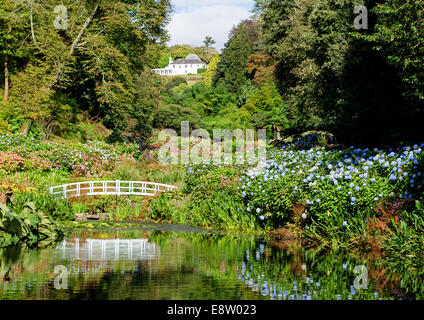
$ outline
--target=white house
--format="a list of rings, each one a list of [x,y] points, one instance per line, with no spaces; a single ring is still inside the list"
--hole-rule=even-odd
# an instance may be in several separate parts
[[[169,60],[169,64],[167,67],[160,69],[151,69],[156,73],[160,75],[180,75],[197,74],[199,69],[208,67],[208,65],[204,62],[195,54],[190,54],[184,59],[173,62],[171,57]]]

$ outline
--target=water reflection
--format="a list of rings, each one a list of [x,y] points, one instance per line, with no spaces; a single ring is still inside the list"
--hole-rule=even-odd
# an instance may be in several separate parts
[[[102,261],[113,260],[119,260],[123,261],[128,260],[132,260],[136,261],[141,260],[153,260],[158,258],[160,254],[159,247],[154,243],[148,242],[148,239],[84,239],[81,243],[79,238],[72,239],[63,241],[56,249],[55,256],[60,256],[61,259],[74,261],[75,260],[89,261],[98,260]]]
[[[275,299],[311,300],[316,299],[422,299],[423,283],[420,271],[397,273],[371,262],[367,256],[358,257],[345,252],[328,252],[306,249],[293,242],[266,242],[256,238],[215,234],[158,231],[160,230],[115,230],[77,233],[57,246],[36,251],[18,246],[0,250],[0,299]],[[59,265],[64,266],[68,273],[68,288],[59,290],[54,287],[55,274],[54,268]],[[354,272],[357,265],[364,265],[367,272],[367,289],[355,288],[355,278],[359,275]]]

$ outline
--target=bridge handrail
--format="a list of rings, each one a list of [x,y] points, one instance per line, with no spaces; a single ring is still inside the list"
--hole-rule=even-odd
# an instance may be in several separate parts
[[[118,182],[126,184],[128,183],[147,184],[161,186],[165,187],[178,188],[177,186],[170,185],[152,182],[146,181],[131,181],[113,180],[101,180],[97,181],[84,181],[71,183],[57,186],[49,187],[54,189],[56,188],[60,188],[77,185],[95,183],[114,183]]]
[[[84,181],[61,185],[57,186],[53,186],[48,188],[50,194],[56,195],[59,194],[63,194],[63,198],[67,198],[68,193],[77,192],[76,196],[75,194],[70,197],[81,196],[81,191],[91,191],[82,195],[100,195],[104,194],[115,195],[147,195],[152,196],[165,191],[160,189],[161,187],[166,189],[168,191],[178,189],[176,186],[153,182],[145,181],[141,181],[101,180],[99,181]],[[134,189],[140,189],[145,192],[135,192]],[[89,186],[81,189],[81,185],[87,185]],[[113,186],[108,186],[109,183],[114,184]],[[102,184],[97,187],[96,184]],[[152,191],[152,193],[148,193],[148,191]],[[101,189],[101,192],[96,190]]]

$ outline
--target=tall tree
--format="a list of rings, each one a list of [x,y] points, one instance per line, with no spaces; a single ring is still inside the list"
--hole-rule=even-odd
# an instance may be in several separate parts
[[[406,87],[404,93],[407,98],[414,100],[414,103],[424,103],[424,58],[424,1],[387,0],[374,8],[373,12],[376,16],[377,20],[373,34],[364,34],[363,38],[371,42],[376,50],[382,53],[390,64],[396,67],[397,71],[399,72]]]
[[[136,111],[131,107],[138,95],[137,78],[144,68],[155,60],[155,44],[161,45],[169,39],[165,27],[169,20],[170,4],[168,0],[143,1],[135,0],[63,0],[60,6],[53,0],[15,2],[17,6],[27,14],[29,23],[26,38],[30,39],[35,49],[35,54],[17,76],[21,84],[38,83],[38,91],[31,90],[33,86],[26,87],[17,83],[11,87],[13,103],[23,110],[28,119],[41,123],[44,131],[55,126],[52,122],[58,121],[53,116],[58,104],[57,98],[66,96],[71,100],[76,100],[79,109],[87,109],[96,114],[100,112],[111,129],[124,130],[131,123],[130,119],[142,117],[144,111],[142,107]],[[8,9],[8,13],[14,12]],[[70,105],[65,102],[64,106]]]
[[[23,59],[28,50],[28,49],[25,45],[25,29],[29,27],[26,21],[27,16],[20,6],[18,2],[10,0],[5,0],[0,3],[0,55],[2,59],[2,65],[4,68],[4,72],[1,78],[4,78],[4,93],[3,97],[6,102],[9,100],[10,77],[12,73],[16,72],[19,65],[20,60]]]
[[[407,127],[407,122],[399,107],[405,104],[400,95],[399,78],[380,53],[372,50],[372,45],[357,37],[362,31],[355,30],[353,23],[355,17],[353,9],[360,2],[353,0],[336,1],[332,0],[306,0],[302,1],[282,0],[269,0],[262,9],[261,24],[268,51],[277,64],[276,73],[281,93],[288,104],[291,125],[295,130],[324,129],[335,132],[341,140],[367,142],[394,139],[399,137],[399,133]]]
[[[242,24],[234,33],[225,45],[225,47],[221,55],[221,60],[217,69],[217,73],[215,81],[223,81],[229,90],[234,93],[239,93],[241,87],[245,85],[247,81],[246,66],[248,58],[252,52],[249,40],[249,36],[246,28]]]

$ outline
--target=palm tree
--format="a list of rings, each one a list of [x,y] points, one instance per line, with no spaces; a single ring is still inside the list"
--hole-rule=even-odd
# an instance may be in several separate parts
[[[217,43],[216,42],[211,36],[206,36],[204,42],[205,46],[209,48],[213,45]]]

